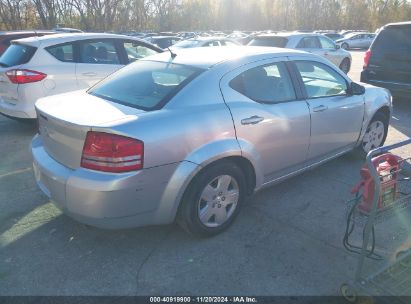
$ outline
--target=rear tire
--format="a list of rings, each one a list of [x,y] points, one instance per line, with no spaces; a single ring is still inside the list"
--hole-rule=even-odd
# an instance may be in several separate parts
[[[341,46],[341,48],[345,50],[349,50],[349,45],[347,43],[343,43]]]
[[[224,231],[231,225],[238,214],[247,192],[244,174],[238,166],[231,162],[219,162],[206,168],[197,175],[192,181],[188,187],[183,197],[177,216],[177,221],[180,226],[192,235],[203,237],[208,237],[216,235]]]

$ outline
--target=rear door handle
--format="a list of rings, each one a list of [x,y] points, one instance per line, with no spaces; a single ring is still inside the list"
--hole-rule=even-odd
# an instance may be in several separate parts
[[[96,74],[98,73],[92,72],[86,72],[81,74],[84,76],[91,77],[98,75]]]
[[[324,105],[321,105],[313,108],[313,112],[322,112],[327,110],[328,108],[328,107]]]
[[[252,116],[248,118],[246,118],[241,120],[241,124],[244,125],[248,125],[253,124],[251,125],[257,124],[262,121],[264,120],[264,118],[259,116]]]

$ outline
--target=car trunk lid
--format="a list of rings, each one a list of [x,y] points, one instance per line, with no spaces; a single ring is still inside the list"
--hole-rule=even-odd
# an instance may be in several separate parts
[[[131,108],[113,103],[91,95],[83,91],[63,94],[40,99],[36,104],[36,108],[38,116],[39,132],[42,138],[45,149],[50,156],[58,162],[70,168],[74,169],[80,167],[82,151],[87,133],[94,127],[108,127],[120,124],[136,119],[138,114],[144,111]]]

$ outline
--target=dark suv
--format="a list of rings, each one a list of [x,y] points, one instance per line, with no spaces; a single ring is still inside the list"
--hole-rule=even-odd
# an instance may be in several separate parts
[[[394,97],[407,97],[411,96],[411,22],[403,22],[388,24],[381,29],[370,48],[365,54],[363,70],[361,74],[361,81],[367,83],[389,89]]]
[[[2,55],[6,49],[10,46],[11,41],[23,38],[35,36],[41,36],[56,33],[53,31],[38,31],[32,30],[34,31],[6,31],[0,32],[0,55]]]

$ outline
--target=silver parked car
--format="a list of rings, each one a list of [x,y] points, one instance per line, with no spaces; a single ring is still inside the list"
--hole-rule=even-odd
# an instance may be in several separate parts
[[[249,46],[255,46],[276,47],[296,49],[312,53],[323,57],[329,60],[342,70],[346,74],[349,72],[352,60],[350,52],[340,49],[340,46],[335,44],[333,40],[325,36],[318,34],[294,32],[290,33],[285,32],[283,33],[259,35],[248,43]]]
[[[147,57],[118,71],[87,91],[81,91],[48,97],[36,102],[40,130],[31,143],[35,177],[40,188],[63,212],[84,223],[105,228],[120,228],[171,223],[176,219],[188,231],[197,235],[213,235],[221,232],[232,223],[246,197],[254,192],[318,165],[354,149],[364,153],[383,144],[386,137],[392,107],[390,93],[384,89],[355,83],[328,61],[316,55],[287,49],[244,47],[221,48],[197,48],[179,51],[176,56],[169,52]]]
[[[375,33],[349,33],[351,34],[347,34],[344,38],[337,40],[336,39],[336,43],[346,50],[356,48],[364,49],[368,49],[371,45],[376,35]]]

